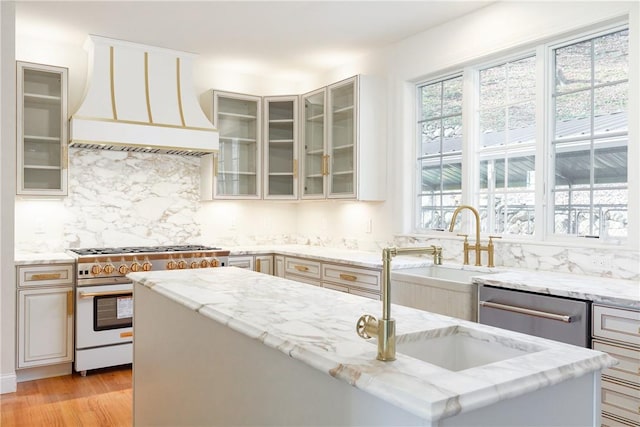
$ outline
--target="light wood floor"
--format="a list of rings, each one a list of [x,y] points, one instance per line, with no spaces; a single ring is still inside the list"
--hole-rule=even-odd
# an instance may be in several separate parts
[[[115,427],[132,425],[132,374],[130,366],[90,371],[85,378],[78,374],[18,383],[17,392],[0,395],[0,427],[22,426],[28,427],[51,426],[91,426]]]

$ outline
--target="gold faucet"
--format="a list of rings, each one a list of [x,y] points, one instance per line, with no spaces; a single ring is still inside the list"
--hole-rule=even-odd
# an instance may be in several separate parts
[[[460,211],[464,209],[468,209],[475,215],[476,229],[476,241],[472,248],[467,241],[467,235],[459,234],[460,236],[464,236],[464,263],[465,265],[469,264],[469,251],[474,249],[475,255],[475,266],[481,266],[481,251],[487,251],[488,255],[488,267],[494,267],[494,249],[493,238],[502,238],[499,236],[489,236],[489,242],[487,246],[482,246],[480,240],[480,219],[478,211],[474,207],[467,205],[460,205],[455,210],[452,217],[449,229],[449,232],[453,232],[455,221]]]
[[[399,248],[391,247],[383,249],[382,253],[383,269],[383,280],[382,284],[383,292],[383,312],[382,319],[378,320],[374,316],[366,314],[360,317],[356,325],[356,331],[361,338],[369,339],[377,335],[377,342],[378,348],[377,359],[383,361],[391,361],[395,360],[395,319],[391,319],[391,298],[390,294],[391,282],[390,278],[391,272],[391,262],[392,258],[400,253],[411,253],[415,254],[424,253],[428,253],[433,255],[433,261],[435,265],[442,265],[442,248],[434,245],[429,247]]]

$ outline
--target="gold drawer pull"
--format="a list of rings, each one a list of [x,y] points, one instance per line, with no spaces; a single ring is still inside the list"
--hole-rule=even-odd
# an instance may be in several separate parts
[[[73,315],[74,311],[74,291],[71,290],[67,292],[67,315],[69,316]]]
[[[121,334],[120,332],[120,337],[123,338],[133,337],[133,332],[122,332]]]
[[[295,265],[294,268],[299,271],[304,272],[310,271],[308,270],[310,269],[306,266],[299,265]]]
[[[61,273],[38,273],[40,274],[35,274],[31,275],[31,279],[34,280],[54,280],[61,279],[62,276]]]
[[[261,261],[262,260],[258,259],[256,261],[256,266],[255,271],[260,272],[261,272]]]
[[[340,276],[339,274],[340,279],[348,281],[355,281],[357,280],[357,276],[346,274],[341,273]]]

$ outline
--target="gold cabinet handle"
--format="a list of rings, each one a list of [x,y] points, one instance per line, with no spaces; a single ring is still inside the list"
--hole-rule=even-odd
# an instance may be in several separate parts
[[[62,146],[62,154],[61,152],[62,158],[61,164],[63,170],[68,169],[68,146],[65,142],[61,142]]]
[[[31,277],[32,280],[56,280],[61,279],[62,276],[61,273],[41,273],[37,274],[33,274]]]
[[[71,317],[74,313],[74,294],[73,290],[71,290],[67,292],[67,315]]]
[[[219,156],[215,155],[213,157],[213,173],[214,177],[217,177],[219,168],[218,161],[218,157]]]
[[[123,338],[133,337],[133,332],[131,331],[127,332],[124,332],[120,333],[120,337]]]
[[[346,274],[341,273],[340,276],[339,274],[340,279],[348,281],[355,281],[357,280],[357,276]]]
[[[261,272],[261,261],[260,259],[256,259],[256,264],[255,271],[260,272]]]
[[[299,160],[295,159],[293,161],[293,170],[292,172],[294,180],[298,175],[298,161]]]
[[[299,271],[304,272],[310,271],[308,270],[310,269],[306,266],[299,265],[295,265],[294,268]]]
[[[329,175],[329,155],[325,155],[324,157],[323,155],[323,175]]]

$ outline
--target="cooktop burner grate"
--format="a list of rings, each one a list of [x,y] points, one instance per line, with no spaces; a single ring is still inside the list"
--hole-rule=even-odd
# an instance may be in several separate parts
[[[204,251],[219,250],[222,248],[215,247],[211,247],[200,245],[170,245],[168,246],[158,246],[136,247],[124,247],[102,248],[88,248],[70,249],[68,250],[81,256],[94,255],[130,254],[133,253],[151,253],[174,252],[181,252]]]

